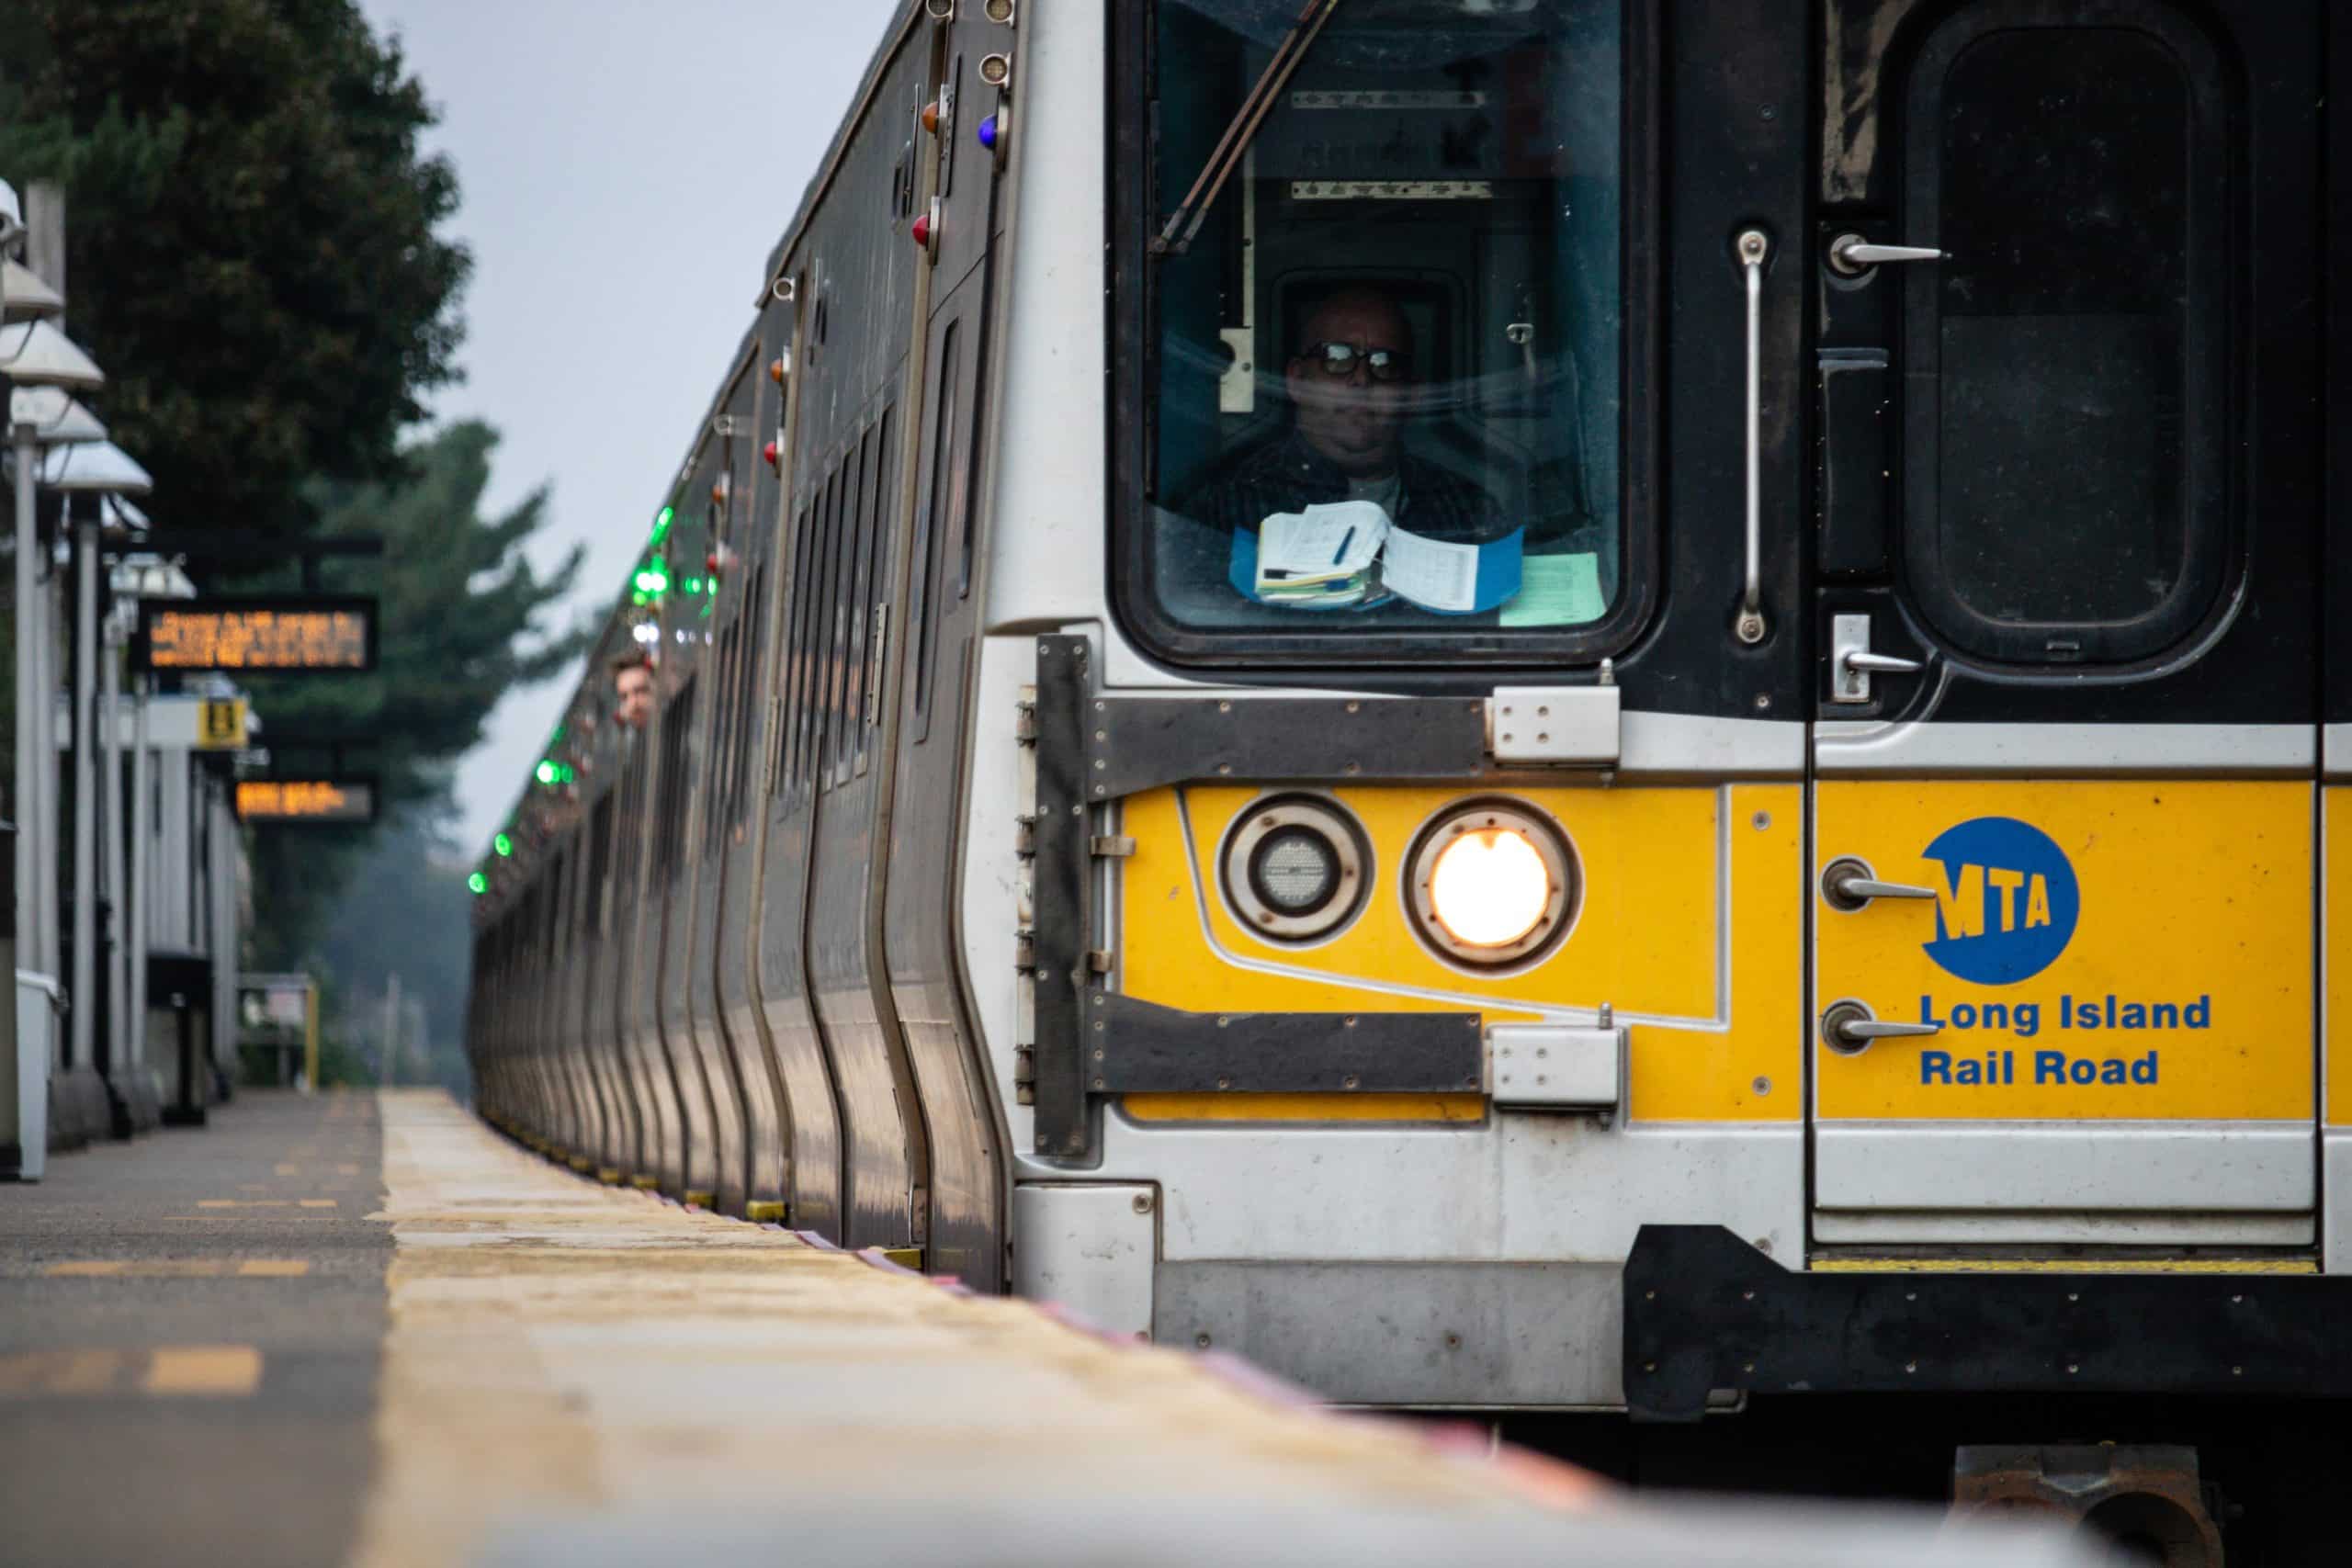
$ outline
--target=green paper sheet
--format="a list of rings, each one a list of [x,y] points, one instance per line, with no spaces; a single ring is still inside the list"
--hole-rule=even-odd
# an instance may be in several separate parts
[[[1500,626],[1507,627],[1553,627],[1588,624],[1600,618],[1606,609],[1595,553],[1526,556],[1521,562],[1521,586],[1518,594],[1500,607]]]

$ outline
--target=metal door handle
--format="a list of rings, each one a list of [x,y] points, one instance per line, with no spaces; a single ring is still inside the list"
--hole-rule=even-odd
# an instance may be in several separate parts
[[[1840,664],[1849,671],[1899,673],[1917,672],[1924,667],[1920,661],[1896,656],[1872,652],[1860,649],[1849,648],[1840,651]]]
[[[1861,876],[1848,876],[1836,885],[1838,892],[1847,897],[1863,901],[1878,898],[1914,899],[1931,899],[1936,896],[1931,889],[1906,885],[1890,883]]]
[[[1770,239],[1761,229],[1747,229],[1736,238],[1746,296],[1745,486],[1745,570],[1742,601],[1735,623],[1735,635],[1741,643],[1753,645],[1762,641],[1768,630],[1761,608],[1760,561],[1761,503],[1760,499],[1760,434],[1762,283],[1764,265],[1770,251]]]
[[[1915,673],[1924,668],[1920,661],[1871,650],[1871,616],[1867,614],[1838,614],[1832,617],[1832,664],[1829,702],[1839,704],[1868,704],[1871,699],[1871,673]]]
[[[1875,1021],[1866,1004],[1849,999],[1836,1002],[1822,1014],[1821,1026],[1824,1043],[1832,1050],[1844,1055],[1860,1054],[1879,1039],[1932,1036],[1942,1032],[1940,1023],[1913,1023]]]
[[[1827,259],[1832,269],[1844,276],[1855,276],[1878,265],[1945,260],[1947,253],[1936,248],[1869,243],[1861,235],[1848,233],[1834,240],[1828,249]]]
[[[1824,899],[1841,911],[1853,912],[1877,898],[1925,900],[1938,897],[1933,889],[1877,880],[1867,863],[1852,856],[1842,856],[1831,862],[1823,872],[1821,885]]]

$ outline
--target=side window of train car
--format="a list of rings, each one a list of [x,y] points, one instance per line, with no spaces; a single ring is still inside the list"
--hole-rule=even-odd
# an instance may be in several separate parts
[[[916,740],[919,744],[928,738],[931,692],[938,622],[946,613],[938,597],[938,581],[947,529],[956,525],[943,509],[953,463],[950,453],[954,432],[962,428],[956,420],[961,321],[950,322],[943,339],[936,386],[937,399],[928,494],[922,501],[922,519],[915,545],[915,587],[910,619],[917,641],[912,673],[915,682]]]
[[[828,479],[810,515],[811,548],[810,595],[801,653],[802,671],[798,699],[801,709],[799,725],[801,751],[798,775],[805,792],[811,792],[818,777],[823,664],[832,594],[833,536],[832,521],[838,506],[840,486],[837,475]]]
[[[741,624],[739,616],[719,634],[716,722],[708,772],[710,797],[704,815],[703,853],[710,853],[722,842],[727,826],[731,818],[734,754],[741,745],[741,721],[743,694],[741,681]]]
[[[589,938],[602,935],[605,895],[610,872],[613,795],[610,791],[597,800],[590,814],[588,878],[580,918],[583,934]]]
[[[855,457],[858,504],[845,536],[849,553],[843,575],[842,659],[836,681],[836,781],[845,782],[862,748],[862,735],[856,717],[863,700],[867,611],[872,587],[872,546],[881,509],[875,427],[869,424],[859,440]]]
[[[884,407],[874,429],[876,478],[871,523],[865,549],[866,591],[861,595],[863,613],[858,699],[853,704],[849,720],[854,730],[854,749],[860,773],[867,766],[871,731],[877,719],[888,625],[888,590],[892,579],[891,549],[897,504],[896,450],[893,441],[894,407]]]
[[[1120,369],[1147,423],[1122,486],[1120,588],[1128,622],[1163,649],[1297,657],[1562,658],[1602,652],[1644,552],[1629,547],[1625,518],[1624,14],[1624,0],[1541,0],[1440,7],[1401,0],[1354,0],[1295,26],[1297,8],[1249,0],[1151,0],[1147,78],[1122,96],[1137,116],[1159,209],[1138,211],[1124,238],[1142,282],[1123,299]],[[1229,127],[1242,152],[1218,157]]]
[[[563,946],[566,876],[570,857],[566,852],[560,850],[553,858],[546,879],[549,892],[543,933],[547,962],[551,966],[562,955]]]
[[[743,720],[748,742],[750,729],[756,722],[754,702],[763,672],[764,637],[770,607],[766,604],[767,564],[763,559],[754,568],[741,613],[748,626],[748,648],[743,678],[746,694],[746,712]],[[741,821],[750,799],[751,749],[747,743],[738,750],[733,820]],[[774,737],[766,737],[765,744],[775,745]]]
[[[2232,557],[2227,494],[2232,107],[2215,45],[2170,7],[2145,3],[2109,7],[2098,27],[2021,27],[2040,7],[1993,4],[1962,9],[1927,36],[1908,77],[1903,175],[1907,240],[1948,254],[1905,275],[1904,569],[1923,612],[1952,646],[1996,661],[2136,660],[2179,641],[2213,608]],[[2052,157],[2047,125],[2064,124],[2065,156]]]
[[[690,782],[686,774],[692,755],[692,727],[695,720],[697,676],[689,675],[679,688],[662,718],[661,773],[657,787],[657,820],[654,844],[660,888],[667,888],[679,870],[686,842],[684,819],[690,798]]]
[[[776,739],[780,751],[775,787],[789,799],[794,796],[799,776],[801,750],[802,687],[808,641],[807,626],[812,604],[815,550],[812,536],[818,510],[813,502],[801,507],[794,527],[789,583],[789,614],[779,658],[778,682],[782,705]]]
[[[837,781],[840,734],[839,711],[847,627],[853,610],[847,603],[853,567],[852,543],[861,500],[857,446],[854,441],[843,454],[835,477],[833,507],[828,532],[829,566],[825,592],[826,630],[820,644],[821,671],[818,697],[820,742],[818,761],[820,789],[830,789]]]

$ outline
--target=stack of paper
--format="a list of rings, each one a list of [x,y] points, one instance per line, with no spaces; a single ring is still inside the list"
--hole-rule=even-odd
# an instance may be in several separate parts
[[[1263,520],[1257,538],[1255,596],[1265,603],[1339,606],[1362,601],[1373,587],[1373,567],[1393,527],[1385,510],[1372,502],[1354,501],[1307,506],[1300,513],[1275,513]]]

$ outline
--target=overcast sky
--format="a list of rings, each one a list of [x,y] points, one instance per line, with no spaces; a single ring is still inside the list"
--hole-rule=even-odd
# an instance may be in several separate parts
[[[474,254],[459,362],[466,378],[433,400],[435,418],[481,417],[502,432],[488,504],[503,511],[544,482],[552,489],[548,524],[533,555],[551,564],[577,539],[590,545],[577,604],[610,604],[751,314],[761,275],[895,6],[890,0],[359,0],[379,32],[395,32],[442,121],[426,144],[454,161],[463,197],[451,229]],[[465,850],[479,851],[514,796],[573,683],[571,675],[509,698],[492,717],[489,740],[465,759],[458,780]]]

